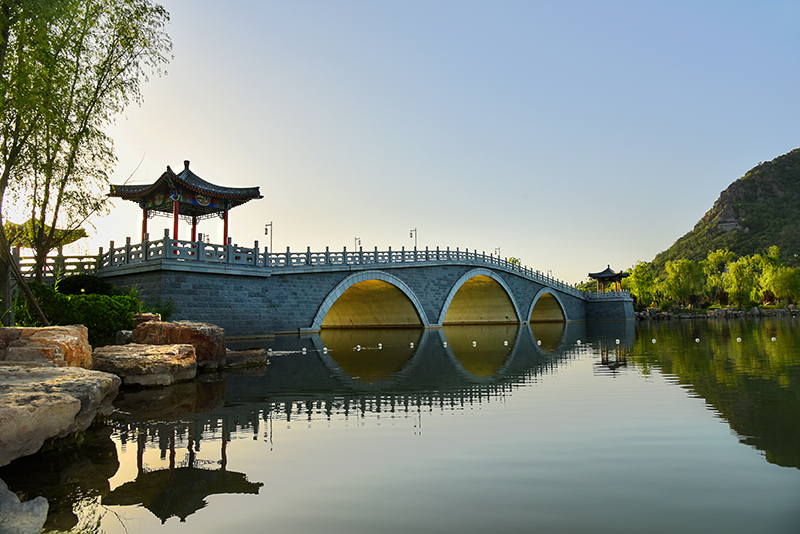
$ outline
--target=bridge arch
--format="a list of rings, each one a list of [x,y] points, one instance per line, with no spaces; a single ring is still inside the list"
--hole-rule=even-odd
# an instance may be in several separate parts
[[[445,300],[440,313],[438,324],[443,326],[448,320],[451,324],[464,323],[488,323],[521,322],[519,310],[511,290],[503,278],[490,269],[480,268],[475,268],[462,275],[453,285]],[[475,317],[475,310],[486,312],[479,318]],[[458,293],[464,288],[465,292]],[[493,299],[493,305],[489,304]]]
[[[416,326],[425,327],[430,325],[424,310],[418,298],[408,285],[396,276],[380,271],[364,271],[350,275],[340,282],[325,298],[315,316],[310,330],[318,330],[324,327],[397,326]]]
[[[566,314],[565,307],[558,293],[549,288],[545,287],[540,290],[533,299],[529,310],[527,316],[529,322],[564,322],[569,320]]]

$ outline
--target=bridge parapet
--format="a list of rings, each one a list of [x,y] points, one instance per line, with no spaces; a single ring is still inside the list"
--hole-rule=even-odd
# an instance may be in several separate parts
[[[142,243],[133,245],[128,237],[123,247],[115,247],[112,241],[107,252],[101,250],[96,260],[98,271],[109,272],[116,268],[155,261],[168,260],[178,262],[194,262],[252,268],[281,274],[286,269],[304,270],[326,268],[338,270],[344,266],[369,268],[395,266],[451,263],[487,266],[515,274],[580,298],[592,298],[590,294],[545,273],[499,257],[468,249],[435,248],[394,250],[390,247],[386,250],[366,250],[348,251],[346,247],[339,251],[333,251],[326,247],[325,251],[316,252],[307,247],[306,251],[292,251],[288,246],[285,252],[270,252],[267,247],[260,249],[257,240],[252,247],[242,247],[229,241],[227,245],[208,244],[202,241],[190,241],[171,239],[167,229],[162,239],[153,241],[147,239]]]

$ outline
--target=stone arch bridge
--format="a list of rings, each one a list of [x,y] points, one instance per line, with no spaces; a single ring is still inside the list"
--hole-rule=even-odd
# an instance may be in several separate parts
[[[254,248],[174,240],[166,236],[160,240],[114,247],[98,256],[96,272],[117,286],[136,286],[144,302],[171,299],[174,309],[172,318],[214,323],[224,328],[227,336],[245,338],[287,333],[315,332],[326,328],[368,327],[439,327],[445,325],[583,321],[633,318],[633,302],[628,292],[591,294],[513,262],[467,250],[416,250],[357,251],[291,252],[272,253]]]

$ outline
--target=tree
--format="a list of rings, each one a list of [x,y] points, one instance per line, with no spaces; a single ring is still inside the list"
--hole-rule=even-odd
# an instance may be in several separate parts
[[[664,286],[666,291],[669,296],[685,305],[690,296],[696,294],[702,286],[703,280],[703,274],[699,264],[691,260],[683,258],[678,260],[666,262],[665,267],[667,275],[664,281]]]
[[[104,186],[108,183],[107,172],[115,160],[112,141],[103,131],[130,102],[141,103],[140,82],[147,79],[147,72],[157,72],[168,59],[171,43],[164,29],[169,17],[164,7],[148,0],[6,0],[0,2],[0,187],[0,242],[4,264],[8,264],[8,240],[1,224],[6,217],[5,202],[10,198],[16,206],[22,206],[39,229],[33,240],[37,263],[41,265],[47,252],[58,245],[57,224],[69,230],[75,228],[91,214],[104,206]]]
[[[649,306],[653,301],[655,297],[656,287],[656,279],[650,265],[646,262],[638,261],[634,267],[630,271],[630,275],[624,281],[633,295],[635,295],[638,303],[642,306]]]
[[[719,249],[714,251],[709,252],[706,259],[701,264],[705,279],[704,292],[708,301],[714,301],[718,296],[724,290],[723,277],[729,263],[733,260],[735,255],[727,249]]]
[[[741,308],[750,306],[757,300],[758,294],[760,288],[759,281],[761,262],[761,256],[757,254],[753,256],[744,256],[729,264],[727,272],[724,278],[724,286],[729,296],[730,301],[734,303]]]

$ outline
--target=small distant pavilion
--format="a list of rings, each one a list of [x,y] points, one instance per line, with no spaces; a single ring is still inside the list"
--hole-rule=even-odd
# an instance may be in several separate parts
[[[612,270],[609,265],[605,270],[595,273],[588,273],[589,277],[597,281],[597,293],[601,292],[601,285],[602,287],[602,292],[606,292],[606,284],[613,283],[616,292],[621,290],[620,284],[622,279],[627,277],[631,274],[623,271],[616,272]]]
[[[189,161],[185,159],[183,172],[176,174],[168,165],[165,172],[153,183],[148,185],[111,185],[109,196],[137,202],[143,211],[142,224],[142,243],[147,233],[147,220],[157,215],[173,216],[173,239],[178,239],[178,220],[183,219],[192,225],[191,241],[197,241],[197,224],[200,220],[217,216],[224,220],[224,244],[228,243],[228,211],[253,199],[263,199],[258,187],[242,188],[226,187],[212,184],[200,178],[189,169]]]

